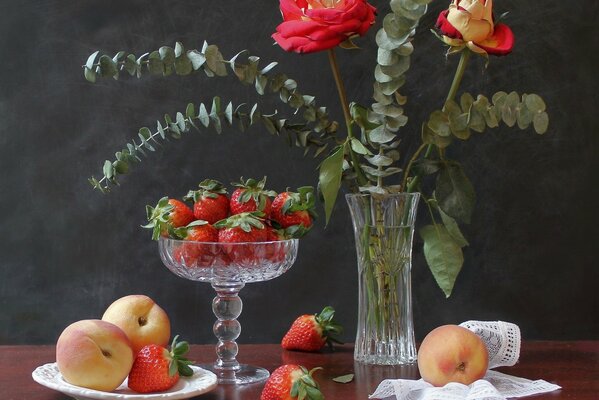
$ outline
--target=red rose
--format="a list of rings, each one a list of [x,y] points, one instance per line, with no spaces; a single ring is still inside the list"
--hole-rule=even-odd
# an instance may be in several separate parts
[[[510,28],[504,24],[495,24],[493,17],[493,4],[492,0],[453,0],[448,9],[444,11],[439,15],[436,26],[446,38],[461,40],[467,43],[470,48],[474,47],[485,51],[490,54],[499,55],[505,55],[511,53],[514,43],[514,35]],[[446,40],[448,43],[452,40]]]
[[[280,7],[284,21],[277,28],[277,32],[272,35],[276,42],[285,50],[300,53],[310,53],[329,49],[335,47],[355,35],[363,36],[374,22],[376,9],[365,0],[280,0]]]

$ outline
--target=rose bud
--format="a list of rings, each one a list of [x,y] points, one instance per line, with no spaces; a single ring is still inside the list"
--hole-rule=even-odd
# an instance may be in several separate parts
[[[507,25],[499,23],[495,24],[493,16],[493,4],[492,0],[453,0],[448,9],[444,11],[439,15],[436,26],[440,30],[442,34],[451,39],[456,39],[471,43],[490,54],[497,55],[505,55],[511,53],[514,43],[514,36],[512,31]]]
[[[280,0],[280,7],[284,21],[277,28],[277,32],[271,36],[284,50],[299,53],[311,53],[330,49],[355,36],[363,36],[375,22],[376,9],[365,0]]]

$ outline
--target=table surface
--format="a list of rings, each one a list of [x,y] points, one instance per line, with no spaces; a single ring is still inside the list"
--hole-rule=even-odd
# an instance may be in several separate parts
[[[419,375],[416,365],[390,367],[370,366],[354,363],[352,345],[342,345],[334,352],[308,353],[282,351],[279,345],[241,345],[238,359],[242,362],[261,366],[271,371],[281,365],[290,363],[303,365],[310,369],[319,366],[324,368],[315,375],[327,400],[366,399],[383,379],[395,378],[418,379]],[[529,397],[533,399],[599,399],[599,341],[586,341],[568,342],[544,341],[544,342],[523,342],[519,364],[513,367],[497,368],[502,372],[532,380],[541,379],[560,385],[563,390]],[[65,400],[69,397],[40,385],[32,380],[31,373],[36,367],[55,360],[55,346],[0,346],[0,400]],[[258,400],[264,383],[236,387],[224,385],[207,394],[196,398],[204,400]],[[207,363],[214,360],[214,347],[210,345],[192,345],[189,357],[199,363]],[[353,382],[345,384],[333,382],[332,378],[350,373],[356,374]]]

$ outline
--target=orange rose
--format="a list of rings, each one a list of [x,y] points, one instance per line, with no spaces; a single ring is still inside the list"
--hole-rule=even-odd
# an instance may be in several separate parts
[[[455,40],[464,42],[467,46],[475,51],[480,52],[481,49],[490,54],[499,55],[505,55],[511,53],[514,43],[514,35],[510,28],[504,24],[495,24],[493,16],[493,4],[492,0],[453,0],[448,10],[444,11],[439,15],[436,26],[447,39],[448,44],[454,44]]]

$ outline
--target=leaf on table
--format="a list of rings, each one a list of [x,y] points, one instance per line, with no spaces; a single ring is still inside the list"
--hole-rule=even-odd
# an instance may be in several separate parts
[[[332,379],[334,382],[341,383],[348,383],[352,382],[354,378],[354,374],[346,374],[348,375],[344,375],[336,377]]]

